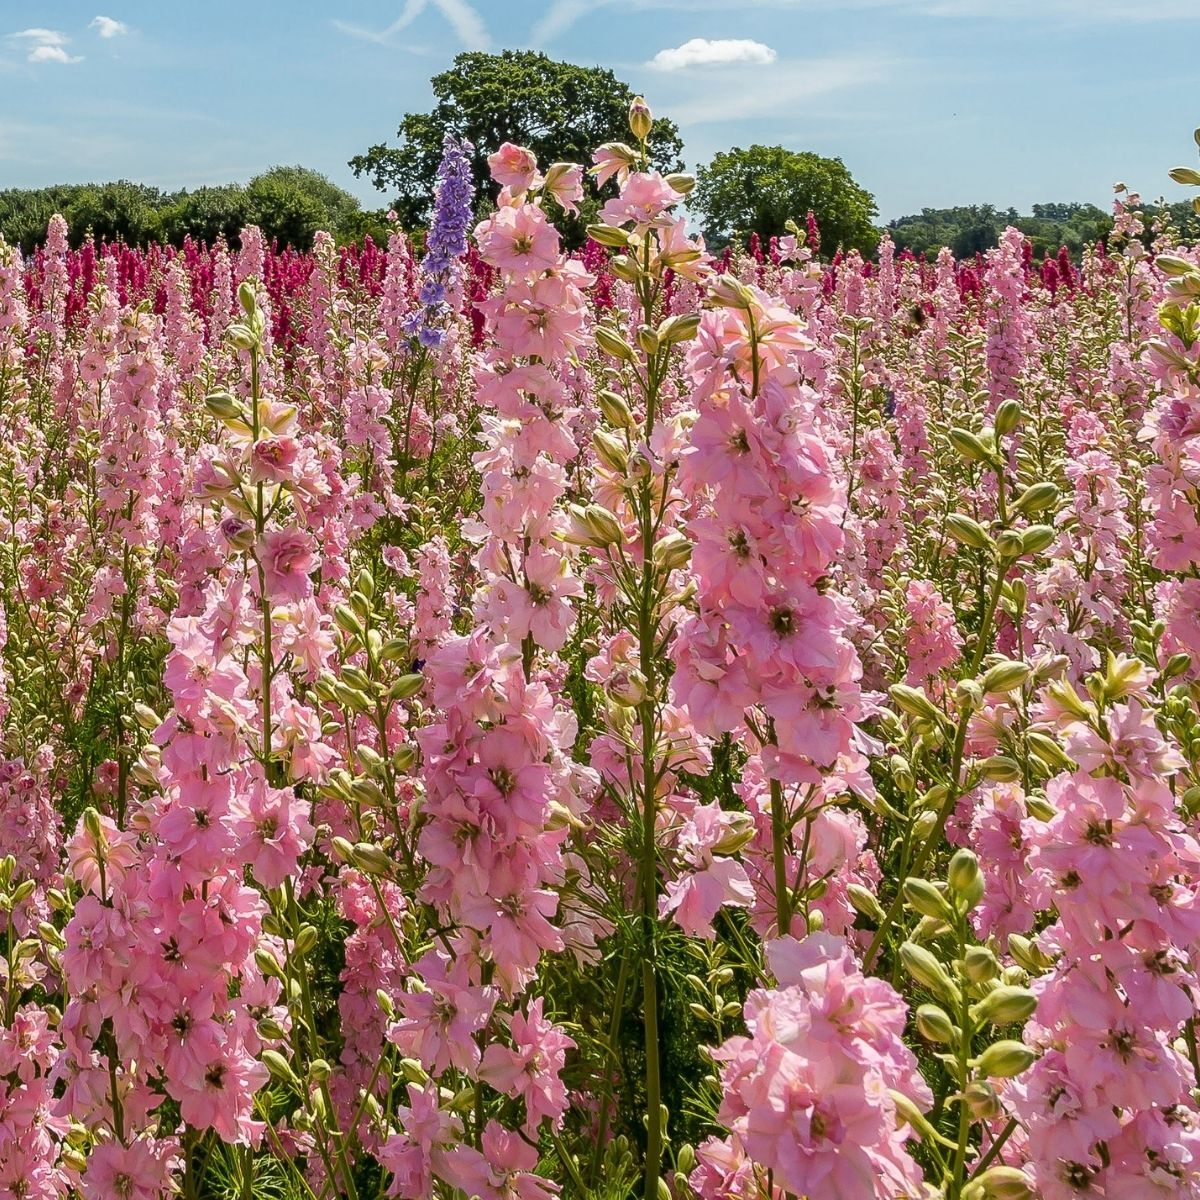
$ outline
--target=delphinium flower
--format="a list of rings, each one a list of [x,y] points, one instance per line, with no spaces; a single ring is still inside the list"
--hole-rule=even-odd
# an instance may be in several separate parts
[[[751,991],[744,1007],[748,1036],[731,1038],[713,1054],[719,1064],[723,1098],[718,1117],[731,1132],[725,1144],[713,1140],[699,1147],[702,1166],[692,1173],[691,1183],[701,1197],[768,1194],[773,1186],[799,1196],[910,1197],[921,1193],[921,1172],[904,1145],[904,1126],[890,1088],[913,1093],[926,1107],[932,1100],[921,1081],[914,1056],[903,1041],[906,1013],[904,1002],[885,981],[864,977],[849,946],[840,938],[818,932],[801,939],[783,938],[769,944],[768,955],[778,986]],[[741,1160],[760,1192],[727,1190],[713,1164]]]
[[[1036,1021],[1026,1028],[1026,1039],[1042,1056],[1015,1088],[1015,1107],[1028,1132],[1028,1158],[1041,1193],[1052,1200],[1098,1192],[1200,1195],[1199,1120],[1192,1095],[1197,1079],[1180,1037],[1192,1014],[1190,956],[1200,933],[1196,886],[1200,847],[1176,814],[1167,782],[1185,761],[1163,738],[1145,707],[1152,678],[1143,666],[1110,662],[1085,703],[1067,683],[1052,693],[1065,748],[1080,768],[1054,777],[1046,788],[1050,819],[1027,818],[1022,829],[1031,846],[1028,858],[1030,896],[1039,908],[1055,907],[1058,921],[1039,935],[1036,946],[1052,969],[1033,984],[1040,997]]]

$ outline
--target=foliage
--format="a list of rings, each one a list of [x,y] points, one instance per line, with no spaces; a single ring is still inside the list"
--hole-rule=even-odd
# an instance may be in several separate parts
[[[366,175],[377,188],[394,196],[394,206],[407,229],[426,224],[435,175],[446,133],[470,141],[475,148],[471,166],[480,198],[495,197],[486,158],[506,142],[527,146],[541,163],[586,162],[595,146],[627,137],[626,118],[633,92],[609,70],[557,61],[539,52],[506,50],[498,54],[467,52],[457,55],[451,68],[432,77],[431,85],[437,103],[429,113],[406,113],[397,132],[399,146],[376,145],[349,161],[356,175]],[[654,162],[662,170],[678,169],[682,144],[674,123],[660,117],[653,130]]]
[[[878,238],[872,219],[878,214],[873,196],[856,183],[840,158],[827,158],[811,152],[793,152],[782,147],[755,144],[746,149],[736,147],[718,154],[697,172],[697,186],[689,204],[701,218],[707,241],[719,248],[732,238],[741,241],[756,233],[762,240],[785,234],[789,221],[803,226],[807,211],[813,211],[821,232],[822,247],[831,254],[839,247],[869,252]]]

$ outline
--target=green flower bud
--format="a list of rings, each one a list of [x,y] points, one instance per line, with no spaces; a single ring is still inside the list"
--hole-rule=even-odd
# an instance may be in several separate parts
[[[1029,515],[1050,508],[1056,504],[1059,498],[1059,489],[1053,482],[1041,482],[1032,485],[1025,489],[1014,503],[1013,508],[1017,512]]]
[[[959,1000],[959,992],[946,969],[929,950],[910,942],[906,942],[901,945],[899,953],[903,967],[916,981],[941,999],[957,1004]]]
[[[967,848],[960,848],[952,856],[948,867],[947,880],[949,887],[960,895],[966,895],[975,889],[982,875],[975,854]]]
[[[939,711],[921,690],[904,684],[897,684],[890,687],[889,694],[899,709],[914,717],[936,722],[941,715]]]
[[[597,326],[594,331],[596,342],[602,351],[612,357],[622,361],[632,362],[636,360],[636,352],[626,341],[613,331],[604,326]]]
[[[975,983],[980,983],[997,977],[1000,972],[1000,964],[992,950],[985,946],[969,946],[965,952],[963,962],[964,973],[969,980]]]
[[[653,124],[652,112],[643,97],[637,96],[631,102],[628,115],[630,129],[636,139],[640,142],[644,142],[649,135]]]
[[[945,520],[946,530],[955,541],[970,548],[982,550],[988,550],[993,546],[992,540],[980,524],[969,516],[959,513],[950,513]]]
[[[392,868],[392,861],[388,854],[380,847],[372,843],[360,842],[353,847],[353,864],[364,873],[370,875],[388,875]]]
[[[1015,1040],[1003,1040],[990,1045],[974,1063],[982,1075],[993,1078],[1012,1078],[1022,1073],[1037,1060],[1038,1054],[1023,1043]]]
[[[1012,432],[1020,422],[1022,415],[1022,409],[1020,403],[1013,399],[1007,399],[1000,404],[996,411],[994,421],[995,430],[998,435],[1004,436]]]
[[[981,463],[990,463],[993,459],[992,453],[979,436],[967,430],[959,428],[951,428],[948,432],[948,438],[952,446],[961,456],[969,461]]]
[[[1054,541],[1057,535],[1053,527],[1046,525],[1033,525],[1024,530],[1021,536],[1022,542],[1021,554],[1026,555],[1032,555],[1040,553],[1049,547]]]
[[[304,957],[317,945],[319,938],[318,932],[315,927],[310,924],[301,925],[293,944],[293,952],[300,957]]]
[[[298,1084],[299,1080],[289,1062],[278,1050],[268,1049],[262,1052],[261,1058],[263,1063],[267,1068],[272,1078],[294,1086]]]
[[[1033,992],[1026,988],[1009,985],[1002,985],[989,992],[985,997],[972,1007],[973,1018],[979,1022],[988,1022],[994,1025],[1003,1025],[1025,1020],[1036,1010],[1037,999]]]
[[[953,909],[939,890],[927,880],[911,877],[904,880],[902,888],[906,900],[918,913],[949,923],[953,922],[955,915]]]
[[[980,682],[985,693],[995,695],[1009,693],[1022,686],[1031,675],[1031,669],[1027,663],[1015,660],[1004,660],[987,669]]]
[[[945,1011],[939,1006],[932,1004],[921,1004],[915,1012],[915,1022],[918,1032],[929,1041],[941,1044],[952,1044],[959,1036],[960,1032]]]
[[[857,883],[850,883],[847,887],[847,896],[851,904],[857,912],[878,924],[885,920],[885,913],[877,898],[871,891]]]
[[[390,686],[388,694],[391,699],[398,700],[405,700],[414,697],[424,689],[425,679],[421,673],[410,673],[400,677]]]
[[[605,419],[617,429],[631,430],[636,428],[636,422],[626,401],[618,394],[610,390],[603,390],[598,393],[598,401],[601,412]]]

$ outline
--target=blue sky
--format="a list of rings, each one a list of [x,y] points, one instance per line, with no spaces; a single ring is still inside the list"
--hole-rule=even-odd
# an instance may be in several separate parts
[[[609,67],[680,125],[692,164],[723,148],[757,141],[841,156],[858,180],[876,195],[883,220],[931,206],[984,202],[1026,210],[1033,201],[1086,200],[1107,206],[1118,178],[1149,197],[1186,195],[1165,178],[1169,167],[1195,161],[1200,0],[339,0],[87,0],[0,0],[0,186],[28,186],[126,177],[169,188],[244,179],[274,163],[299,163],[319,169],[375,207],[384,199],[345,167],[349,156],[393,136],[403,113],[429,106],[429,79],[463,49],[539,48],[556,57]]]

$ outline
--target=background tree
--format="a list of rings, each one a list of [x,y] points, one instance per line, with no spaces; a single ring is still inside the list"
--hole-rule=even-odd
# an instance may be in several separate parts
[[[699,168],[697,185],[688,206],[700,216],[709,246],[719,247],[733,240],[743,241],[755,232],[763,239],[783,234],[789,219],[802,225],[807,211],[812,210],[819,224],[823,248],[830,252],[839,247],[871,253],[879,234],[872,221],[877,213],[874,197],[854,180],[840,158],[827,158],[811,152],[794,152],[780,146],[751,145],[747,150],[738,147],[717,154],[708,165]]]
[[[161,215],[162,236],[176,246],[182,243],[185,237],[211,244],[222,236],[230,245],[236,245],[241,229],[250,222],[250,201],[245,187],[239,184],[230,184],[222,186],[201,187],[191,192],[182,192]]]
[[[1112,227],[1112,217],[1095,205],[1071,202],[1033,204],[1031,215],[1020,215],[1014,207],[1003,211],[990,204],[937,209],[925,207],[920,213],[898,218],[889,223],[888,231],[898,247],[932,258],[945,245],[959,257],[968,257],[995,246],[1004,228],[1012,224],[1030,239],[1034,259],[1056,254],[1062,245],[1076,258],[1085,247],[1107,237]]]
[[[459,54],[450,69],[433,77],[431,84],[437,103],[431,112],[406,114],[398,131],[400,146],[377,145],[350,160],[352,170],[395,198],[394,206],[406,228],[426,224],[444,136],[448,131],[475,144],[472,168],[479,195],[487,200],[494,196],[485,158],[507,140],[531,148],[543,165],[561,161],[588,162],[593,148],[606,141],[628,141],[628,107],[635,93],[609,70],[556,61],[539,52],[506,50],[499,54],[472,52]],[[662,118],[655,121],[651,137],[656,165],[666,171],[679,169],[682,144],[675,124]]]

